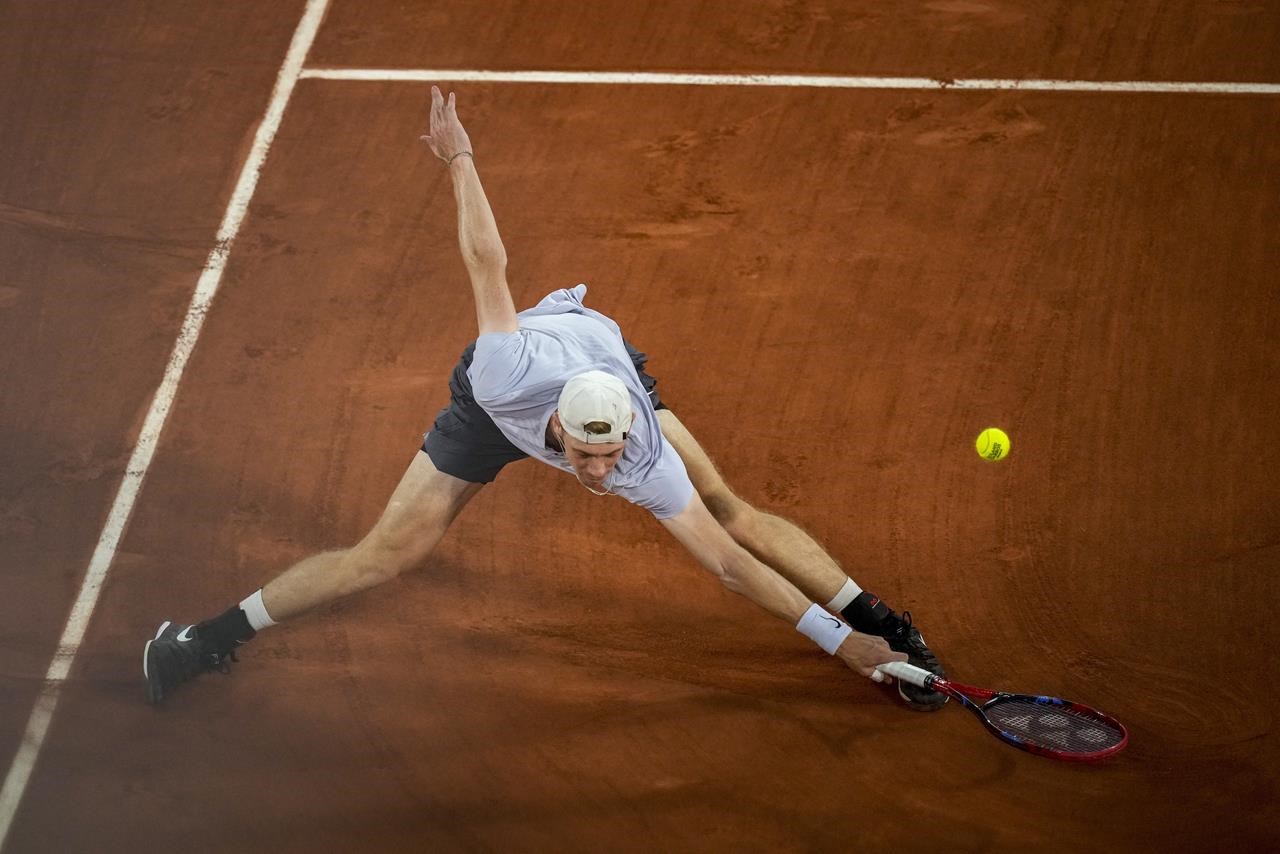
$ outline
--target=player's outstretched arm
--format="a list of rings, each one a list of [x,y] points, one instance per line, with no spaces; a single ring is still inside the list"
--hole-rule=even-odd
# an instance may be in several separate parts
[[[688,551],[730,590],[745,597],[796,627],[814,606],[799,589],[737,544],[711,514],[696,492],[684,512],[661,522]],[[877,665],[892,661],[906,661],[907,655],[891,650],[883,638],[851,631],[833,652],[850,667],[870,679],[892,681],[875,673]],[[822,619],[839,622],[824,611]]]
[[[515,332],[518,328],[518,321],[506,277],[507,258],[494,217],[477,172],[470,140],[457,115],[455,95],[450,93],[446,102],[439,88],[433,85],[430,118],[430,133],[421,137],[450,170],[458,212],[459,244],[472,286],[480,335],[491,332]]]

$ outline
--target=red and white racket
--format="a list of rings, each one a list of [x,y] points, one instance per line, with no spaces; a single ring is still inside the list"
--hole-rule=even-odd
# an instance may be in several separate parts
[[[904,681],[939,692],[955,700],[978,716],[989,732],[1004,741],[1028,752],[1065,761],[1088,762],[1100,760],[1115,754],[1124,748],[1129,740],[1126,728],[1111,716],[1088,706],[1054,697],[1004,693],[956,683],[904,662],[892,662],[880,665],[877,669]]]

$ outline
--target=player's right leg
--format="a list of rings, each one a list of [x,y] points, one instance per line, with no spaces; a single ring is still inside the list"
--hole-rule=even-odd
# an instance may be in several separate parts
[[[425,452],[419,452],[405,473],[378,521],[369,533],[353,548],[314,555],[301,561],[278,576],[263,588],[263,602],[272,619],[277,622],[297,616],[315,607],[380,584],[423,563],[469,500],[480,490],[481,484],[467,482],[439,471]]]
[[[467,372],[474,354],[474,342],[464,350],[450,378],[451,403],[439,413],[418,454],[406,472],[374,528],[354,547],[310,556],[289,568],[261,589],[218,616],[193,626],[165,622],[144,648],[144,667],[149,701],[157,703],[182,682],[211,669],[227,669],[237,646],[253,637],[258,630],[299,615],[315,607],[374,586],[423,563],[467,502],[508,464],[527,457],[515,448],[474,400]]]
[[[180,684],[208,670],[226,668],[236,646],[256,633],[250,622],[255,617],[259,627],[292,618],[318,606],[377,585],[423,563],[461,510],[482,486],[439,471],[427,453],[419,451],[405,473],[377,523],[359,543],[350,548],[313,555],[285,570],[254,596],[220,616],[193,627],[165,622],[144,648],[144,672],[149,702],[159,702]]]

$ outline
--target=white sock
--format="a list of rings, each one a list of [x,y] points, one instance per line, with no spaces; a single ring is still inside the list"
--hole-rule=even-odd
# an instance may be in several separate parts
[[[845,584],[830,602],[826,604],[826,608],[830,613],[838,614],[850,603],[864,591],[857,584],[850,579],[846,579]]]
[[[262,588],[240,602],[240,608],[244,611],[251,626],[255,632],[276,625],[268,613],[263,600]]]

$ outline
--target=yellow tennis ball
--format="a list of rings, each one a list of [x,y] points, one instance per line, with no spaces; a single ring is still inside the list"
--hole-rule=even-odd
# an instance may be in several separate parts
[[[983,430],[978,436],[976,442],[977,453],[985,460],[994,462],[1002,459],[1008,455],[1011,443],[1007,434],[999,428],[991,427]]]

